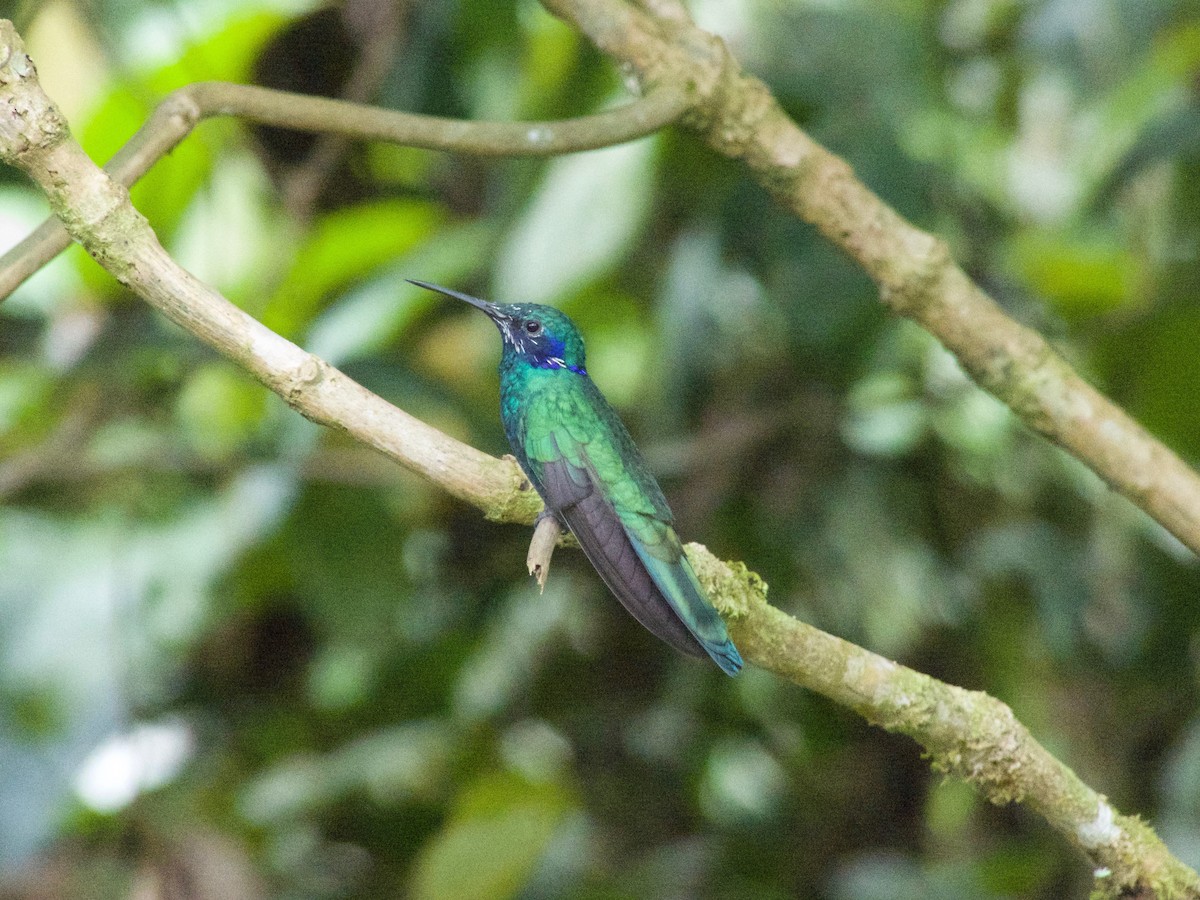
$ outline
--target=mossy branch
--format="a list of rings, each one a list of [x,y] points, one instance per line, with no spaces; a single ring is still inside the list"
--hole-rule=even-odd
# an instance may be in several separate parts
[[[926,749],[933,770],[968,781],[994,804],[1020,803],[1039,814],[1092,861],[1099,897],[1200,897],[1200,878],[1168,851],[1149,826],[1134,817],[1122,815],[1035,740],[1005,704],[987,694],[944,683],[807,625],[766,603],[767,584],[742,564],[719,561],[704,546],[693,543],[685,547],[700,579],[728,621],[731,635],[746,659],[852,709],[874,725],[910,736]]]

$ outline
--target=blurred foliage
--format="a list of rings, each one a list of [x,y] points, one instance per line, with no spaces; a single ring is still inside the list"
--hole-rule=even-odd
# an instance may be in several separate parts
[[[754,669],[735,680],[669,652],[622,613],[577,554],[562,552],[544,596],[523,575],[526,529],[497,527],[339,434],[318,429],[125,292],[80,252],[68,252],[0,307],[0,890],[6,896],[191,897],[760,898],[1084,897],[1089,870],[1048,827],[1020,808],[993,809],[965,786],[932,776],[913,742],[874,730],[847,711]],[[761,572],[780,608],[935,676],[1003,698],[1046,745],[1124,811],[1147,817],[1186,862],[1200,865],[1200,722],[1197,687],[1200,574],[1191,555],[1064,454],[1030,435],[922,331],[886,316],[862,272],[772,203],[741,169],[678,130],[623,148],[549,161],[473,160],[389,147],[358,148],[315,169],[233,122],[206,123],[133,192],[177,257],[245,308],[422,419],[495,454],[505,450],[496,410],[497,337],[485,319],[403,283],[406,275],[455,285],[490,298],[560,303],[584,329],[594,378],[621,408],[672,500],[683,534]],[[958,258],[1011,314],[1045,332],[1080,369],[1189,460],[1200,461],[1200,313],[1193,294],[1200,279],[1200,7],[1192,0],[911,0],[778,3],[696,0],[692,8],[803,124],[904,215],[950,240]],[[542,118],[585,113],[621,100],[621,77],[592,47],[529,0],[401,3],[391,36],[363,27],[387,0],[348,0],[331,12],[306,0],[48,0],[0,5],[19,22],[43,77],[91,153],[113,153],[169,89],[194,80],[263,74],[336,95],[375,39],[392,37],[402,49],[374,89],[380,104],[453,117]],[[15,243],[45,209],[25,182],[0,172],[0,237]],[[279,187],[289,176],[325,179],[305,215],[289,217]],[[277,70],[320,47],[325,22],[339,44],[292,81]]]

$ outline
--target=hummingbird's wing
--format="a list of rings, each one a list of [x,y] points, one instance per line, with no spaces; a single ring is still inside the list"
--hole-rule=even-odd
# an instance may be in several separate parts
[[[709,655],[727,674],[736,675],[743,663],[720,617],[704,595],[672,525],[672,515],[661,492],[620,421],[590,381],[586,394],[573,392],[527,410],[523,453],[528,471],[548,507],[560,517],[576,536],[585,554],[614,595],[643,626],[676,649],[695,656]]]

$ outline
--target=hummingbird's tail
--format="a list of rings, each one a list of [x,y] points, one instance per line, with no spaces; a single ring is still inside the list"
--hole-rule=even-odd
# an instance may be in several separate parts
[[[705,595],[688,560],[679,547],[679,558],[672,563],[654,556],[653,549],[642,544],[636,537],[631,537],[631,543],[656,586],[695,640],[722,670],[731,677],[737,675],[744,663],[737,649],[729,637],[725,624]]]
[[[607,586],[632,616],[657,637],[685,654],[701,657],[708,655],[727,675],[736,675],[744,663],[728,635],[723,621],[705,597],[669,523],[648,519],[644,524],[655,531],[660,540],[652,546],[627,527],[610,502],[595,488],[586,472],[560,460],[542,464],[541,475],[545,491],[561,503],[558,514],[576,536],[584,552]]]

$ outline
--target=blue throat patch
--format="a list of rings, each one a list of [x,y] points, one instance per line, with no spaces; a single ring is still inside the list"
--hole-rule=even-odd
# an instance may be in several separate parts
[[[565,342],[548,334],[549,342],[548,350],[540,347],[536,348],[535,352],[529,354],[532,363],[535,367],[543,369],[565,369],[580,375],[587,375],[586,369],[582,365],[568,364],[564,358],[566,350]]]
[[[538,360],[535,364],[537,368],[546,369],[566,369],[574,373],[581,375],[588,375],[584,367],[566,363],[565,361],[557,357],[546,357]]]

